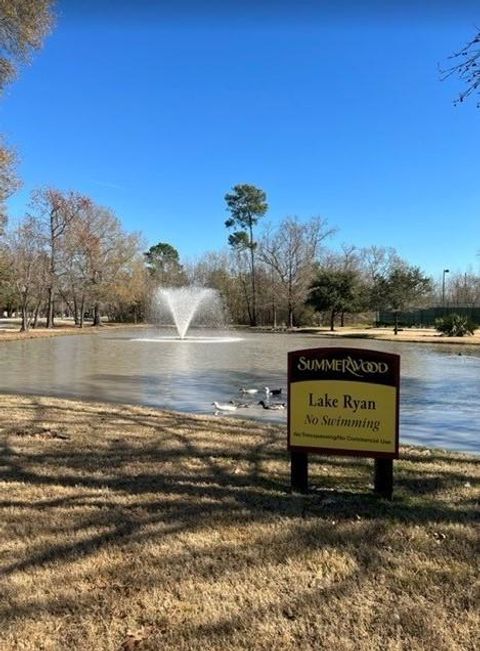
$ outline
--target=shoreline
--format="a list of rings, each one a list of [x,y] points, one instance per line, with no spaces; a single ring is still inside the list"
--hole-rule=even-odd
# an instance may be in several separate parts
[[[95,326],[88,324],[81,328],[70,323],[60,323],[50,330],[45,327],[38,327],[22,333],[19,328],[5,327],[5,319],[0,321],[0,343],[5,342],[32,339],[46,338],[60,336],[84,335],[101,333],[107,330],[126,329],[140,329],[150,327],[146,324],[120,323],[112,323],[106,322],[99,326]]]
[[[226,412],[218,414],[176,410],[150,404],[138,403],[104,399],[100,401],[94,397],[80,397],[69,395],[59,395],[40,393],[29,393],[7,392],[0,391],[0,434],[1,432],[1,414],[4,403],[10,404],[14,410],[23,403],[67,403],[72,405],[72,409],[94,409],[98,407],[104,412],[122,410],[130,411],[133,413],[142,412],[158,414],[160,418],[177,419],[180,423],[187,419],[193,423],[197,422],[202,430],[206,420],[214,424],[214,428],[232,424],[247,434],[250,429],[266,430],[273,430],[285,436],[285,453],[287,453],[287,421],[280,422],[275,420],[250,418],[242,415],[230,415]],[[426,454],[443,454],[460,456],[478,463],[480,459],[480,450],[476,451],[404,441],[400,441],[399,450],[416,450]],[[329,455],[313,454],[312,459],[320,463],[322,458],[328,460]],[[373,457],[357,457],[353,454],[350,460],[364,461],[373,460]],[[337,457],[345,459],[340,453]]]
[[[424,330],[416,329],[401,331],[396,335],[390,330],[379,328],[373,332],[369,330],[363,330],[359,331],[355,330],[328,332],[330,333],[318,333],[318,336],[335,338],[358,339],[364,339],[376,341],[385,341],[403,343],[413,343],[443,345],[477,346],[480,345],[480,334],[476,334],[462,337],[450,337],[439,334],[433,329]]]
[[[233,326],[232,330],[240,332],[255,332],[261,334],[279,334],[298,335],[321,339],[327,338],[334,339],[384,341],[399,343],[405,343],[466,346],[480,346],[480,328],[475,334],[462,337],[449,337],[441,334],[432,328],[415,328],[401,329],[396,336],[391,328],[361,327],[340,327],[332,332],[327,328],[302,327],[291,330],[275,330],[271,328],[263,327],[252,328],[247,326]],[[145,329],[153,327],[152,324],[144,323],[139,324],[127,323],[110,323],[106,322],[99,326],[85,325],[82,329],[70,323],[59,322],[52,330],[42,327],[31,329],[27,332],[20,332],[18,327],[7,327],[13,325],[12,320],[0,319],[0,343],[5,342],[46,337],[97,334],[109,329]]]
[[[342,328],[340,326],[332,332],[328,328],[324,327],[315,328],[311,327],[300,327],[292,330],[278,331],[258,327],[256,331],[274,334],[278,332],[288,334],[297,334],[314,338],[362,339],[376,341],[389,341],[399,343],[419,343],[447,345],[466,345],[475,346],[480,345],[480,329],[473,335],[461,337],[450,337],[440,334],[433,328],[415,328],[401,329],[396,336],[391,328],[377,328],[372,326],[363,328],[346,326]]]
[[[243,428],[246,435],[249,429],[272,430],[285,435],[285,454],[287,454],[287,447],[286,422],[265,421],[226,415],[215,415],[211,413],[199,413],[173,410],[146,404],[63,396],[35,393],[18,393],[0,392],[0,431],[5,421],[2,412],[6,404],[14,410],[24,404],[49,405],[53,408],[66,405],[73,409],[86,410],[91,408],[103,413],[123,411],[141,415],[146,414],[181,421],[188,420],[203,426],[207,420],[214,430],[224,425],[233,425],[237,428]],[[442,453],[471,458],[478,461],[478,453],[413,443],[406,442],[399,445],[402,449],[429,450],[436,453]],[[357,457],[353,455],[351,460],[365,460],[371,457]],[[329,456],[345,457],[340,454],[323,456],[327,461]],[[323,455],[314,456],[318,461]]]

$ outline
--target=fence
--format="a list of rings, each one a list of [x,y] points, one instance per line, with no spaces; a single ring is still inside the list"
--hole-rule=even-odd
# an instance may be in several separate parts
[[[436,319],[451,314],[457,314],[468,317],[475,323],[480,323],[480,307],[433,307],[429,308],[408,311],[402,311],[398,312],[398,325],[401,327],[433,327]],[[391,311],[380,311],[378,317],[377,326],[393,326],[395,321],[395,313]]]

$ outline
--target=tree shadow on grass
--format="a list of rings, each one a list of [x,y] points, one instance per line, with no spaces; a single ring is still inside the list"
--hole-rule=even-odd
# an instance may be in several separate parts
[[[331,546],[355,557],[356,573],[332,588],[332,595],[349,589],[381,567],[386,534],[390,528],[411,524],[434,527],[462,524],[468,526],[478,522],[477,503],[469,498],[451,504],[444,498],[450,487],[469,482],[473,488],[479,483],[475,465],[468,465],[471,474],[460,473],[447,454],[432,471],[432,458],[407,451],[404,464],[396,462],[396,486],[393,502],[378,499],[368,490],[373,470],[372,462],[362,459],[312,458],[310,495],[296,495],[289,492],[289,463],[283,428],[243,422],[231,419],[193,418],[187,415],[117,407],[75,406],[74,414],[68,405],[30,398],[22,431],[3,420],[0,481],[13,488],[0,499],[0,509],[9,517],[30,521],[31,546],[17,558],[9,558],[0,568],[1,579],[59,562],[64,566],[101,550],[129,548],[180,535],[251,526],[251,535],[247,541],[232,543],[212,542],[213,553],[221,560],[211,569],[207,551],[175,551],[155,561],[172,577],[188,562],[194,572],[219,580],[230,571],[231,557],[242,568],[249,549],[255,545],[268,550],[273,563],[287,563],[297,555]],[[234,620],[226,618],[196,631],[200,638],[233,633],[238,628]],[[55,609],[54,601],[35,600],[23,609],[26,617],[44,608]],[[0,614],[8,618],[23,614],[7,605],[0,608]],[[37,438],[42,427],[44,433],[62,431],[67,438]],[[249,554],[247,567],[264,564],[264,557],[259,553],[257,561]],[[290,606],[308,595],[299,594],[289,601]],[[250,616],[264,617],[261,605]],[[275,608],[284,608],[283,598],[277,599]],[[58,511],[72,516],[58,519]],[[142,585],[149,582],[146,569]],[[129,567],[121,569],[128,577]]]

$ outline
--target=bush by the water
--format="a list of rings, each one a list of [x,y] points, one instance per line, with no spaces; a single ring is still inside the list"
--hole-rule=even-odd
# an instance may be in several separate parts
[[[461,336],[473,334],[478,325],[473,322],[469,317],[457,314],[450,314],[444,317],[436,319],[435,324],[436,330],[448,336]]]

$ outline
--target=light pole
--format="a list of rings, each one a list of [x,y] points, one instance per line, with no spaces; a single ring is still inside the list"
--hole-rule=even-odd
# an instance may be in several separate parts
[[[443,312],[445,312],[445,277],[448,272],[449,274],[449,269],[443,269],[442,282],[442,304]]]

